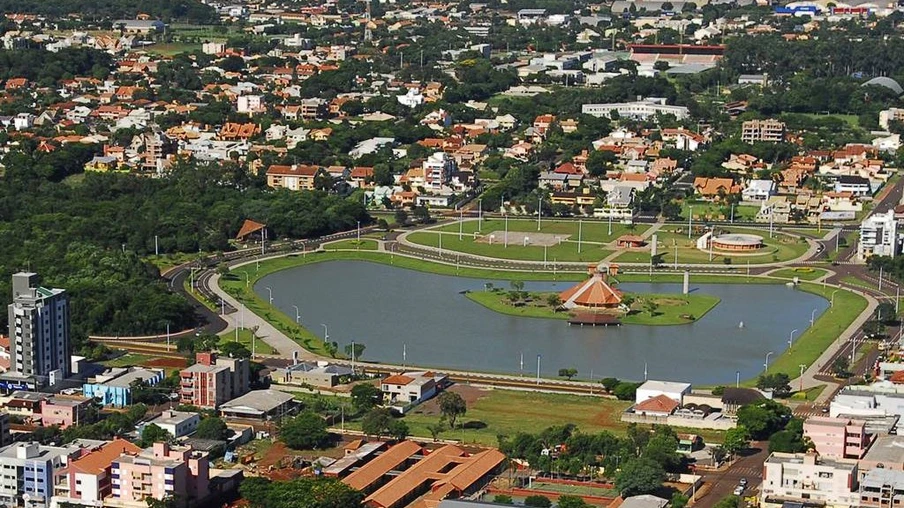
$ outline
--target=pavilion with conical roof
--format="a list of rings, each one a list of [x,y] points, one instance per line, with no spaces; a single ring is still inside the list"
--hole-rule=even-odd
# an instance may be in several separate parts
[[[591,266],[588,270],[590,278],[560,293],[560,298],[563,303],[563,307],[567,309],[600,310],[617,308],[623,300],[622,292],[612,287],[607,281],[609,272],[608,268],[597,266]]]

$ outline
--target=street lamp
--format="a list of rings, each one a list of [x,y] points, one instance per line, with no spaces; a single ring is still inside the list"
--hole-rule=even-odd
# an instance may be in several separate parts
[[[299,308],[297,305],[293,305],[294,311],[295,309],[296,316],[295,321],[296,319],[296,324],[299,324],[300,320],[300,315]]]
[[[811,313],[810,326],[813,327],[815,320],[815,314],[817,311],[817,309],[813,309]]]
[[[791,349],[793,341],[793,337],[794,333],[798,332],[798,329],[793,329],[795,330],[792,330],[789,336],[788,342],[789,346],[789,349]]]
[[[833,307],[834,305],[834,300],[835,294],[841,289],[837,289],[833,291],[830,298],[830,307]]]
[[[764,368],[764,373],[767,369],[768,371],[768,363],[769,357],[775,352],[770,351],[765,355]]]
[[[321,324],[325,331],[324,336],[324,343],[328,342],[329,337],[328,330],[328,326],[325,324]]]
[[[250,286],[250,278],[248,272],[244,270],[241,271],[244,273],[246,280],[246,288]]]
[[[273,303],[272,289],[270,287],[266,287],[269,297],[269,304],[272,305]]]

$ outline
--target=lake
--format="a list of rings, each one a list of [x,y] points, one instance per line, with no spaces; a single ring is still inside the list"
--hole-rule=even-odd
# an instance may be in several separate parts
[[[652,379],[685,381],[700,384],[734,383],[737,371],[743,380],[761,373],[766,353],[773,350],[772,360],[787,348],[788,335],[796,328],[795,341],[808,326],[813,310],[818,318],[830,303],[821,297],[779,284],[695,284],[691,276],[691,291],[717,295],[722,301],[701,319],[691,324],[668,326],[625,325],[617,327],[572,327],[562,320],[516,317],[496,313],[466,298],[462,291],[483,291],[487,282],[508,289],[510,282],[437,275],[361,261],[328,261],[292,268],[263,277],[253,288],[266,302],[268,286],[272,289],[274,304],[289,316],[295,317],[294,305],[299,306],[302,325],[322,337],[326,323],[330,338],[342,347],[353,340],[366,345],[362,360],[440,368],[460,369],[536,376],[538,354],[542,376],[554,377],[560,368],[577,368],[581,378],[615,377],[634,380]],[[624,283],[619,286],[623,291],[641,293],[681,293],[681,284],[649,283]],[[525,291],[561,291],[572,286],[574,282],[525,282]]]

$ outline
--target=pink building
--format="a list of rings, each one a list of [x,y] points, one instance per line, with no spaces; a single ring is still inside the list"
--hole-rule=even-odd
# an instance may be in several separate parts
[[[127,441],[118,438],[76,459],[70,461],[65,471],[67,483],[55,486],[55,494],[67,502],[78,504],[91,504],[96,505],[112,494],[112,463],[124,454],[135,455],[141,452],[141,448]],[[64,493],[62,487],[68,487],[68,493]]]
[[[159,500],[173,496],[181,499],[198,501],[208,496],[209,463],[207,455],[193,450],[189,447],[172,448],[167,443],[155,443],[152,447],[144,450],[137,455],[122,455],[112,463],[112,498],[124,502],[143,502],[148,496]]]
[[[41,421],[44,426],[58,425],[59,427],[64,429],[72,425],[78,425],[84,421],[85,415],[88,408],[91,404],[91,400],[87,398],[70,398],[54,397],[43,401],[41,405]]]
[[[807,419],[803,427],[804,435],[810,439],[819,455],[826,458],[839,459],[861,459],[866,453],[873,437],[865,432],[865,421],[859,420],[851,420],[844,418],[836,418],[815,416]]]
[[[203,408],[217,408],[222,404],[248,392],[250,372],[248,359],[235,358],[219,358],[216,353],[202,352],[196,354],[196,363],[180,372],[180,391],[182,403]]]

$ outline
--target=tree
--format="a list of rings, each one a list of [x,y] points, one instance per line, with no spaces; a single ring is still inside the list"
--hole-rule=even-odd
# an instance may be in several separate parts
[[[210,417],[204,419],[199,423],[196,431],[194,437],[201,439],[220,440],[226,440],[230,434],[230,431],[224,421],[217,417]]]
[[[250,477],[243,481],[239,488],[239,493],[249,504],[253,508],[362,508],[363,494],[347,486],[337,479],[318,477],[313,478],[305,477],[289,481],[272,482],[266,479],[257,477]]]
[[[330,435],[327,430],[327,422],[317,414],[311,411],[306,411],[293,418],[287,420],[280,426],[280,439],[288,446],[295,449],[315,449],[324,448],[329,445],[331,440]]]
[[[842,378],[850,377],[851,375],[849,368],[850,368],[850,363],[847,356],[838,356],[832,364],[831,369],[832,373],[837,377]]]
[[[231,358],[251,358],[251,352],[248,347],[241,343],[232,341],[233,342],[226,342],[218,346],[220,353]]]
[[[749,437],[753,439],[766,439],[773,433],[781,429],[786,421],[790,418],[791,412],[789,408],[772,400],[767,400],[746,405],[739,408],[737,414],[738,426],[742,426],[746,428],[749,433]]]
[[[396,224],[402,227],[406,226],[408,223],[408,213],[404,210],[400,208],[395,212],[394,217]]]
[[[423,205],[414,207],[412,211],[415,218],[418,222],[422,224],[426,224],[430,222],[431,218],[430,213],[427,207]]]
[[[168,442],[172,439],[172,435],[168,432],[155,424],[148,424],[142,429],[141,436],[141,447],[147,447],[158,442]]]
[[[444,391],[438,398],[438,402],[440,409],[442,415],[448,419],[451,428],[455,429],[455,423],[458,418],[466,413],[467,409],[465,400],[457,392]]]
[[[622,497],[626,497],[651,493],[660,487],[665,479],[665,473],[662,467],[652,460],[645,458],[633,459],[625,463],[617,474],[615,483]]]
[[[737,496],[731,495],[721,500],[716,504],[714,508],[738,508],[740,505],[741,498]]]
[[[538,508],[550,508],[552,504],[551,500],[545,496],[541,495],[530,495],[525,498],[524,502],[524,506]]]
[[[393,420],[393,417],[390,410],[385,408],[373,408],[365,414],[362,420],[362,430],[365,435],[381,437],[389,433],[388,431]]]
[[[613,393],[618,400],[633,400],[635,397],[637,389],[640,385],[636,383],[626,382],[619,382],[619,384],[614,388]]]
[[[728,453],[733,455],[747,448],[749,444],[749,431],[744,425],[739,425],[736,427],[728,430],[724,433],[722,448]]]
[[[591,508],[591,505],[588,504],[580,497],[572,495],[563,495],[558,498],[556,506],[558,508]]]
[[[606,377],[608,378],[603,378],[600,382],[603,386],[607,392],[611,393],[620,383],[619,379],[612,377]]]
[[[665,470],[675,472],[683,468],[682,459],[677,453],[678,441],[676,434],[668,427],[660,427],[650,438],[644,449],[642,456],[651,460],[662,466]]]
[[[350,343],[344,347],[344,351],[347,357],[359,360],[363,354],[366,347],[363,343],[354,342],[354,349]]]
[[[408,425],[403,421],[398,419],[394,419],[387,428],[387,433],[392,437],[398,441],[401,441],[407,438],[410,432]]]
[[[547,305],[555,309],[559,308],[562,304],[561,297],[556,293],[552,293],[547,297],[546,302],[547,300]]]
[[[431,434],[431,437],[435,443],[438,439],[439,435],[446,429],[445,422],[444,418],[441,418],[437,423],[432,425],[428,426],[428,430]]]
[[[670,502],[670,508],[684,508],[687,504],[689,500],[689,497],[679,492],[675,492],[672,496]]]
[[[382,398],[382,391],[374,385],[369,383],[362,383],[354,386],[351,390],[350,394],[353,405],[357,411],[362,412],[370,410],[381,402]]]
[[[569,381],[578,374],[578,370],[574,368],[562,368],[564,369],[559,369],[558,374],[559,377],[566,377]]]
[[[772,374],[763,374],[758,377],[757,384],[757,388],[764,390],[772,390],[774,394],[779,397],[788,395],[791,389],[790,384],[790,379],[788,375],[784,373],[774,373]]]
[[[493,499],[493,503],[499,504],[512,505],[514,504],[513,498],[511,496],[503,494],[496,494]]]
[[[727,452],[724,447],[720,446],[717,446],[710,448],[710,455],[713,463],[717,465],[724,461],[727,456]]]
[[[524,289],[524,282],[519,280],[512,280],[510,283],[512,290],[521,293]]]
[[[643,302],[643,307],[646,312],[652,317],[656,315],[659,307],[658,303],[654,299],[650,298],[646,298]]]

